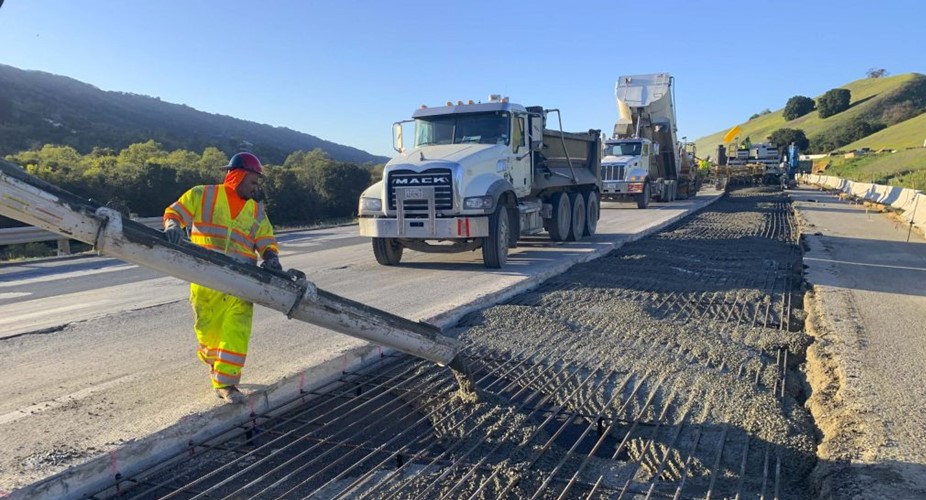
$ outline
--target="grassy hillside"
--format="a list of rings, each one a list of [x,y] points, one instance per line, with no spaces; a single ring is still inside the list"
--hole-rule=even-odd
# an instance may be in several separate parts
[[[255,123],[227,116],[203,112],[190,107],[162,101],[158,98],[122,92],[103,91],[93,86],[70,78],[37,71],[26,71],[0,64],[0,157],[39,147],[45,144],[68,145],[85,155],[97,147],[121,150],[134,143],[142,143],[152,139],[163,145],[166,150],[184,149],[199,152],[210,146],[216,147],[230,156],[239,150],[241,144],[250,143],[249,149],[257,154],[267,163],[281,164],[292,151],[321,149],[335,160],[356,163],[382,163],[389,159],[351,147],[338,144],[287,128]]]
[[[862,182],[871,182],[879,184],[903,186],[926,191],[926,148],[915,148],[898,151],[894,153],[887,153],[870,154],[854,158],[844,158],[840,156],[835,156],[815,162],[815,169],[818,163],[829,163],[829,167],[825,170],[825,174]]]
[[[876,79],[866,78],[837,87],[851,90],[851,103],[849,109],[825,119],[821,119],[817,110],[791,121],[785,120],[782,115],[784,105],[773,112],[739,124],[743,131],[739,134],[740,140],[749,135],[753,143],[766,140],[767,136],[779,128],[801,129],[810,140],[812,150],[814,138],[842,129],[855,120],[862,119],[890,126],[880,132],[886,142],[906,140],[907,135],[914,132],[902,126],[900,133],[890,129],[904,125],[904,121],[894,124],[901,118],[907,118],[926,111],[926,76],[916,72]],[[695,141],[699,152],[711,152],[712,157],[717,146],[728,129],[725,129]],[[800,95],[798,90],[794,95]]]
[[[926,140],[926,112],[913,118],[868,136],[862,139],[844,146],[843,150],[850,151],[866,147],[876,151],[883,148],[900,150],[910,148],[923,147]]]

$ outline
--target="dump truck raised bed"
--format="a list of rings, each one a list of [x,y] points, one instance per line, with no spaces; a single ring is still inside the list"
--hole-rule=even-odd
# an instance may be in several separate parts
[[[600,130],[572,133],[547,129],[547,115],[558,111],[509,103],[507,99],[493,94],[487,103],[460,102],[438,107],[422,107],[414,112],[413,119],[394,124],[394,147],[400,154],[386,164],[382,180],[362,192],[359,205],[359,230],[361,235],[371,237],[374,257],[382,265],[399,265],[405,248],[422,252],[443,253],[481,250],[484,266],[498,269],[506,263],[509,248],[515,247],[521,236],[538,234],[546,230],[553,241],[574,241],[596,232],[600,203]],[[415,123],[413,147],[406,151],[402,137],[403,123]]]
[[[665,73],[619,77],[615,87],[615,95],[619,116],[615,124],[612,138],[605,141],[602,162],[602,195],[604,199],[634,201],[639,208],[646,208],[651,200],[668,201],[692,196],[697,192],[698,186],[696,170],[682,144],[678,141],[673,87],[674,78]]]

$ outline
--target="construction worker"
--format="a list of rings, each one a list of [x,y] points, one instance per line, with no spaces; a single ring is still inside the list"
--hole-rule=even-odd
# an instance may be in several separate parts
[[[228,256],[239,262],[256,265],[258,254],[263,258],[261,268],[282,271],[278,255],[278,246],[261,200],[262,194],[259,184],[263,168],[257,157],[250,153],[238,153],[222,168],[228,171],[222,185],[198,185],[185,192],[176,202],[166,208],[163,218],[165,239],[176,244],[186,236],[185,227],[189,232],[192,243]],[[197,357],[209,367],[212,386],[216,395],[227,402],[242,403],[246,398],[237,388],[245,362],[251,333],[253,304],[233,296],[192,283],[190,298],[194,314],[194,330],[199,343]]]
[[[698,163],[698,167],[699,173],[706,176],[710,169],[710,156],[706,157],[708,158],[700,159]]]

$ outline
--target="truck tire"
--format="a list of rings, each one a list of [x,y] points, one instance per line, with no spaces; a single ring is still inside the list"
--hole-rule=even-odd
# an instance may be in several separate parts
[[[568,238],[572,219],[572,213],[568,194],[564,192],[555,192],[551,199],[552,209],[552,217],[547,224],[547,229],[552,240],[557,242],[564,241]]]
[[[649,182],[645,182],[643,192],[635,196],[635,199],[638,209],[646,209],[649,203],[651,190]]]
[[[569,195],[570,204],[572,209],[570,229],[567,235],[567,241],[579,241],[583,237],[586,224],[586,210],[585,199],[582,193],[575,192]]]
[[[600,200],[597,191],[592,190],[585,193],[586,217],[586,221],[583,233],[586,236],[590,236],[594,235],[597,229],[597,225],[600,215]]]
[[[489,219],[489,235],[485,237],[482,246],[483,261],[486,268],[495,269],[501,268],[506,263],[509,245],[510,227],[509,212],[506,206],[499,204]]]
[[[400,263],[404,247],[396,238],[373,238],[372,243],[374,255],[378,263],[382,265],[391,266],[397,265]]]

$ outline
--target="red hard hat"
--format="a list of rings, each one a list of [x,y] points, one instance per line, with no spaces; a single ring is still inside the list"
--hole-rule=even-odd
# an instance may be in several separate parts
[[[228,165],[221,167],[226,170],[242,169],[262,175],[262,166],[258,158],[252,153],[243,152],[235,154],[229,161]]]

